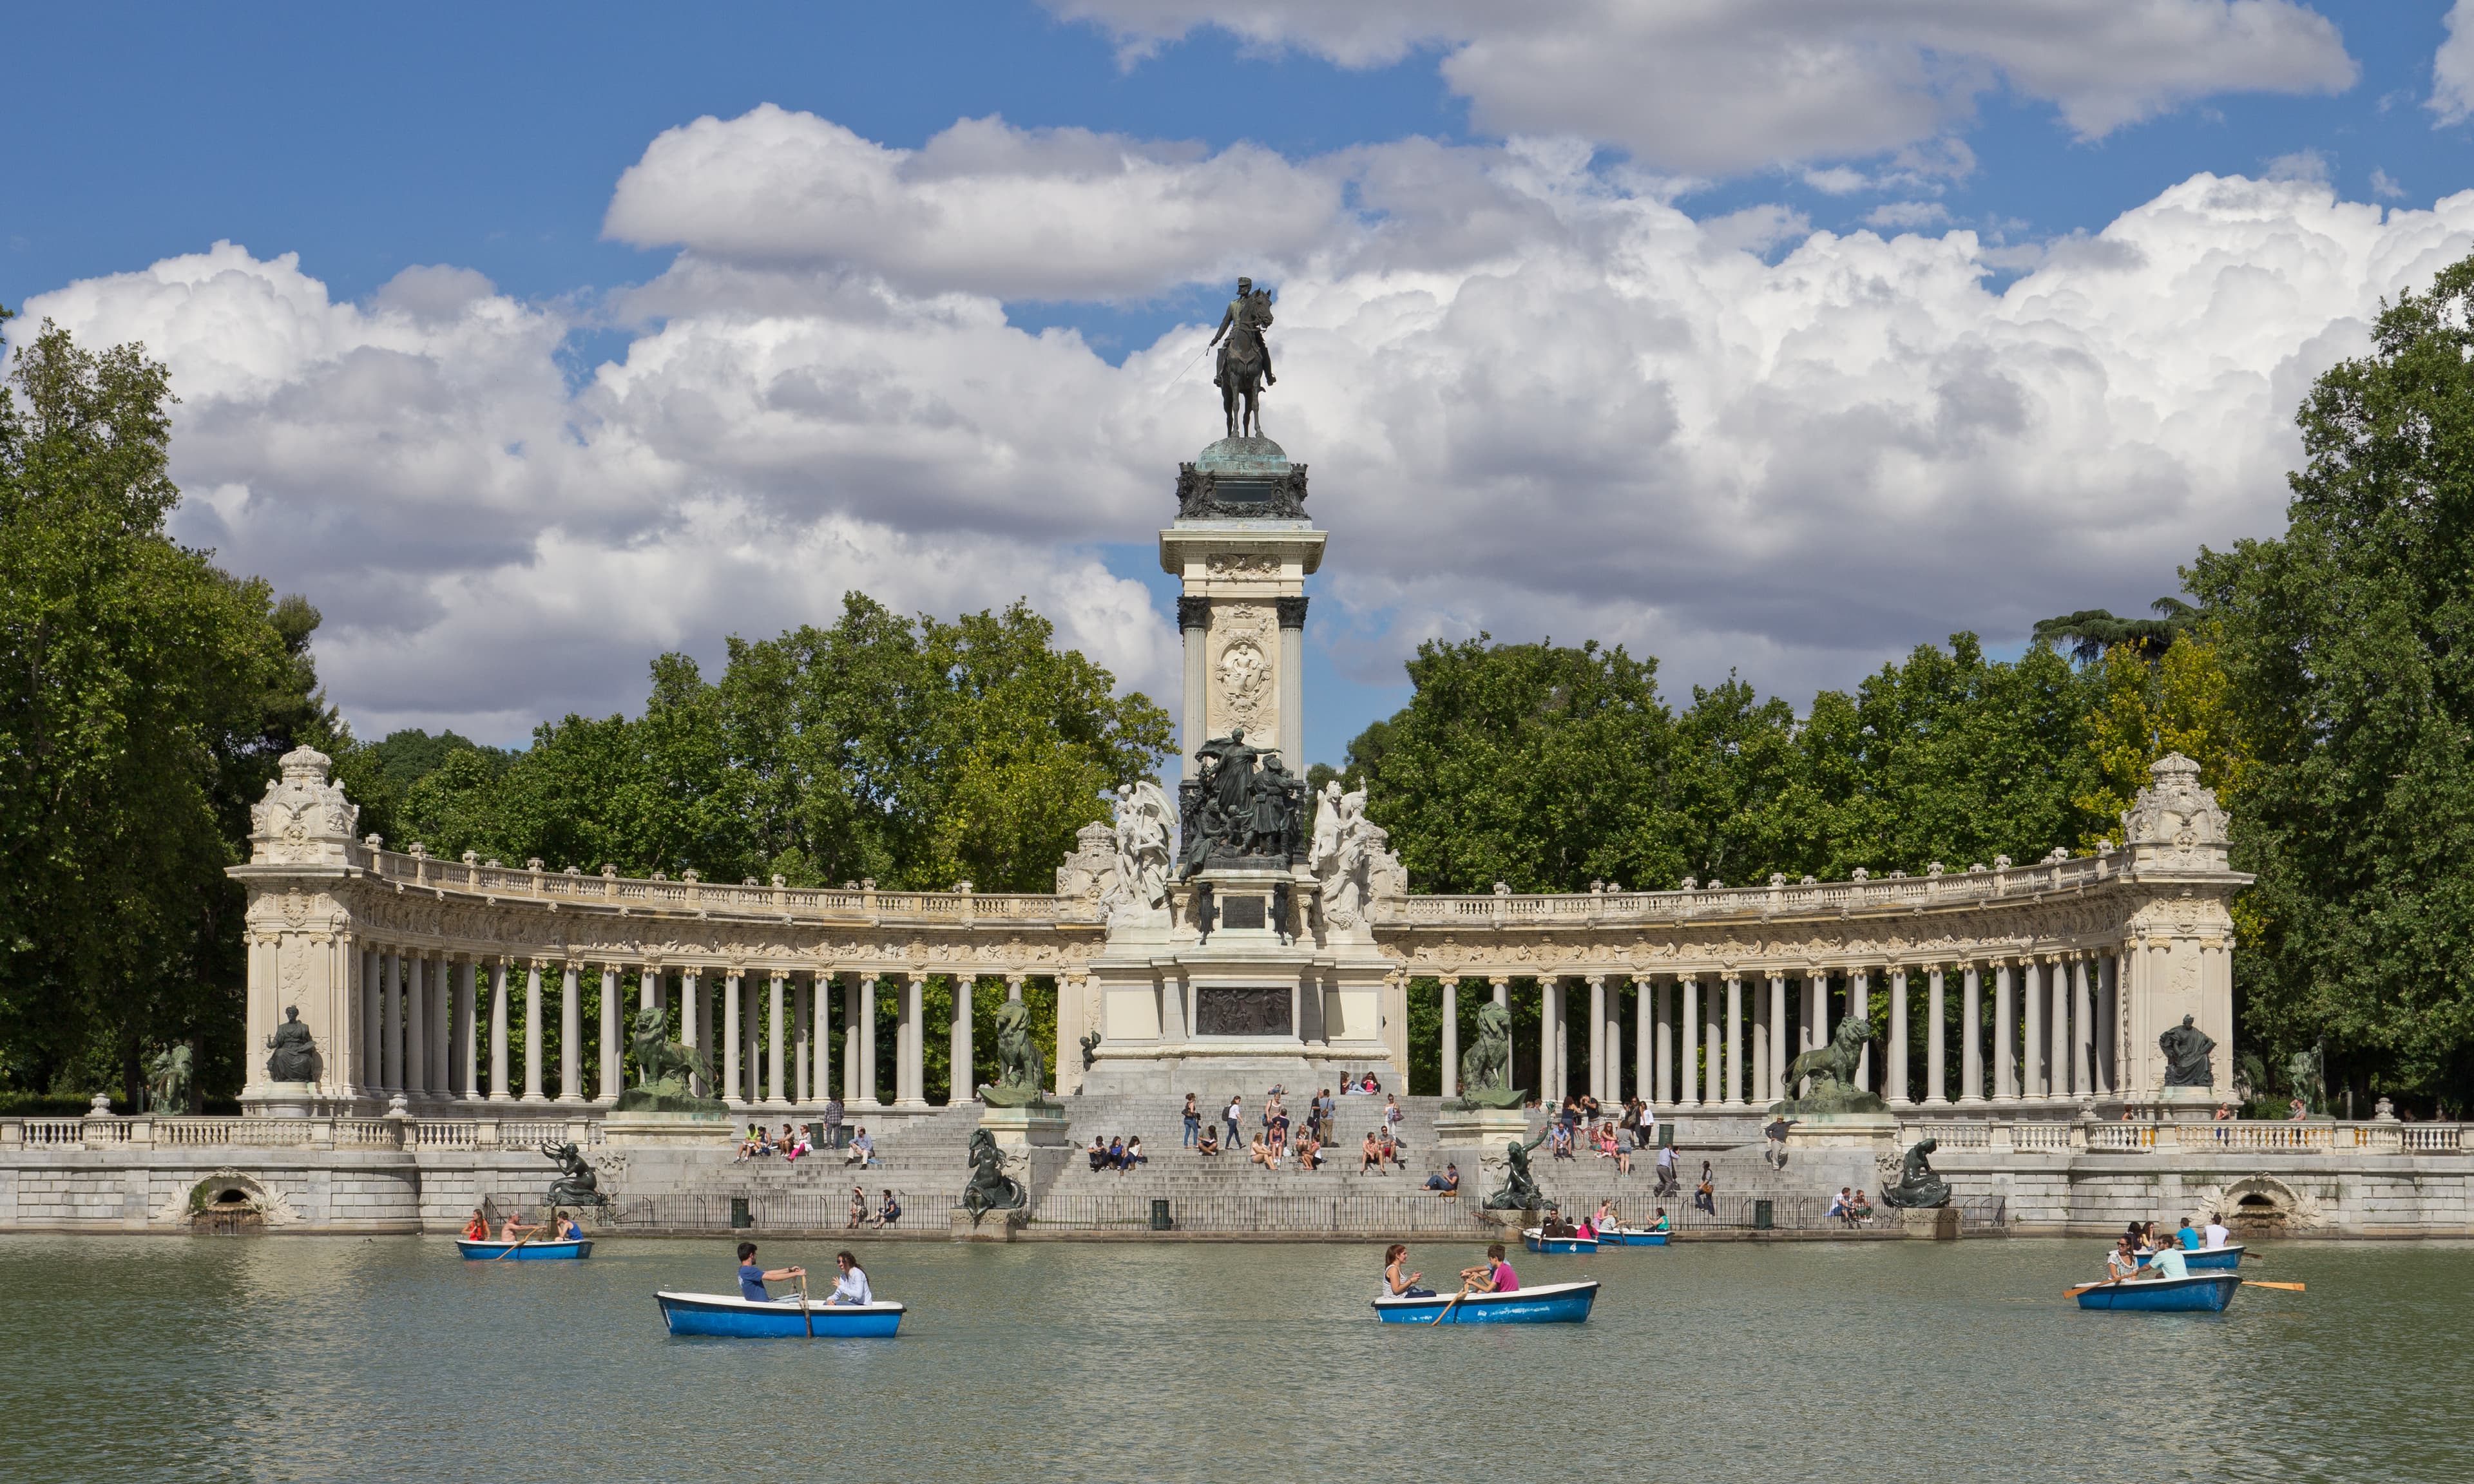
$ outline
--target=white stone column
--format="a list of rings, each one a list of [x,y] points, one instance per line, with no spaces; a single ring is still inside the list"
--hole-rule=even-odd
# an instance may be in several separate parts
[[[1984,1089],[1981,1022],[1981,965],[1970,960],[1963,967],[1961,1005],[1961,1079],[1960,1103],[1973,1105],[1984,1102]]]
[[[958,972],[954,977],[953,1002],[949,1024],[949,1106],[969,1102],[973,1099],[974,1020],[976,976]]]
[[[816,998],[816,1101],[823,1103],[834,1095],[834,974],[827,969],[817,969],[813,974],[809,974],[809,990]]]
[[[1634,1097],[1645,1103],[1652,1099],[1654,1091],[1655,1042],[1654,1036],[1653,987],[1649,977],[1635,972],[1631,977],[1635,1004]]]
[[[683,1038],[704,1054],[709,1068],[714,1045],[713,976],[699,970],[683,973],[681,983]],[[698,1096],[713,1096],[717,1093],[703,1075],[691,1075],[691,1086]]]
[[[1587,978],[1589,1001],[1589,1094],[1604,1102],[1619,1101],[1619,1094],[1610,1092],[1607,1072],[1607,1055],[1609,1041],[1607,1033],[1607,999],[1605,975],[1591,975]]]
[[[620,969],[615,962],[602,964],[599,1008],[599,1078],[595,1090],[595,1101],[604,1104],[614,1104],[621,1089],[623,1035],[623,990]]]
[[[1653,1109],[1670,1111],[1676,1106],[1674,1068],[1674,982],[1670,976],[1657,976],[1652,990],[1653,1084]]]
[[[1537,981],[1540,996],[1539,1023],[1539,1094],[1541,1104],[1551,1108],[1559,1103],[1562,1094],[1558,1089],[1555,1064],[1557,982],[1550,976],[1540,976]]]
[[[759,998],[752,990],[744,990],[740,1034],[740,1099],[749,1106],[761,1104],[764,1098],[763,1057],[763,1008]]]
[[[2018,967],[2021,998],[2023,1006],[2020,1095],[2023,1100],[2040,1100],[2045,1096],[2044,1065],[2044,997],[2042,992],[2042,965],[2033,955],[2022,957]]]
[[[747,1103],[743,1060],[745,1024],[742,1015],[743,971],[734,967],[724,975],[722,1022],[719,1047],[720,1057],[717,1071],[721,1085],[718,1095],[735,1108]]]
[[[1010,973],[1004,976],[1004,980],[1007,990],[1007,999],[1010,1002],[1022,1002],[1027,975],[1020,973]]]
[[[428,1058],[431,1068],[431,1087],[434,1095],[444,1098],[451,1094],[452,1047],[451,1025],[452,1016],[451,961],[445,953],[433,956],[430,985],[430,1014],[431,1035]]]
[[[1178,599],[1178,613],[1182,650],[1182,702],[1179,722],[1183,778],[1198,778],[1197,751],[1208,738],[1208,634],[1210,604],[1207,598],[1190,595]]]
[[[509,963],[506,957],[500,956],[493,960],[491,1020],[489,1042],[491,1068],[490,1095],[493,1100],[503,1101],[511,1096],[509,1059],[510,1017],[509,992]]]
[[[1869,969],[1851,969],[1848,973],[1848,1013],[1862,1017],[1869,1025]],[[1869,1039],[1859,1055],[1856,1075],[1856,1088],[1859,1090],[1871,1090],[1872,1085]]]
[[[1888,1000],[1887,1027],[1885,1033],[1885,1073],[1881,1091],[1885,1101],[1895,1107],[1911,1103],[1908,1042],[1909,1033],[1907,970],[1904,965],[1892,966],[1887,975]]]
[[[2119,1080],[2121,1025],[2118,979],[2119,955],[2114,953],[2099,955],[2097,963],[2098,977],[2098,1004],[2097,1017],[2098,1082],[2099,1090],[2106,1095],[2117,1095],[2121,1090]]]
[[[924,1087],[924,1020],[922,1007],[925,975],[913,973],[904,975],[901,1004],[901,1017],[904,1030],[902,1041],[904,1055],[902,1072],[908,1091],[906,1101],[910,1106],[925,1107]]]
[[[411,1101],[419,1103],[428,1095],[425,983],[426,953],[415,951],[404,956],[405,973],[402,1065],[404,1089]]]
[[[1678,975],[1682,1003],[1678,1070],[1678,1107],[1698,1107],[1702,1101],[1700,981],[1697,975]]]
[[[785,984],[781,974],[777,972],[770,976],[766,1017],[765,1100],[771,1106],[787,1106],[788,1101],[785,1081],[786,1030],[785,1023]]]
[[[1828,973],[1807,969],[1803,978],[1799,1017],[1801,1026],[1796,1045],[1799,1053],[1818,1049],[1829,1035],[1827,1008],[1829,995]],[[1783,1095],[1789,1097],[1801,1097],[1808,1091],[1809,1078],[1806,1077],[1786,1089]]]
[[[845,1103],[854,1107],[876,1102],[873,1049],[874,976],[865,973],[855,975],[846,991]]]
[[[472,1023],[480,1005],[480,987],[475,980],[477,969],[469,954],[455,960],[455,1094],[467,1104],[480,1097],[480,1026]]]
[[[564,966],[562,980],[560,1067],[560,1103],[581,1103],[584,1099],[581,1016],[581,964],[570,959]]]
[[[1726,977],[1726,1017],[1724,1091],[1726,1103],[1732,1107],[1741,1107],[1745,1102],[1742,1080],[1744,1025],[1741,976],[1731,971]]]
[[[667,1003],[661,993],[662,970],[648,964],[640,969],[638,1010],[652,1009]]]
[[[1459,1044],[1457,1018],[1458,975],[1447,975],[1441,978],[1440,1073],[1441,1096],[1452,1098],[1459,1096],[1458,1078]]]
[[[811,1069],[813,1064],[811,1002],[812,994],[808,986],[793,975],[789,980],[789,991],[792,1002],[792,1017],[793,1102],[803,1108],[815,1102],[811,1084]]]
[[[1758,978],[1748,983],[1747,999],[1748,1016],[1745,1097],[1746,1103],[1758,1106],[1763,1101],[1762,1093],[1767,1082],[1770,1030],[1767,996]]]
[[[1278,666],[1276,741],[1288,768],[1300,775],[1304,773],[1302,630],[1309,599],[1301,596],[1273,599],[1277,624]]]
[[[1768,977],[1770,1016],[1768,1034],[1769,1052],[1763,1092],[1764,1104],[1780,1101],[1788,1095],[1783,1089],[1784,1067],[1793,1060],[1793,1050],[1788,1036],[1789,1015],[1785,974],[1774,969]]]
[[[1508,992],[1508,976],[1494,975],[1489,977],[1493,1003],[1509,1008]]]
[[[2054,1101],[2067,1101],[2070,1096],[2071,1054],[2070,993],[2066,965],[2059,955],[2048,957],[2044,964],[2042,977],[2047,990],[2047,1004],[2049,1044],[2046,1069],[2050,1098]]]
[[[531,1103],[545,1102],[543,1055],[544,1040],[542,1033],[542,967],[539,960],[528,960],[526,966],[525,995],[525,1021],[523,1042],[523,1101]]]
[[[1946,1106],[1950,1100],[1947,1093],[1945,965],[1936,962],[1928,969],[1928,990],[1927,1085],[1922,1102],[1929,1106]]]
[[[357,1084],[365,1095],[376,1092],[383,1087],[383,1046],[381,1031],[381,956],[376,948],[365,946],[361,953],[359,1049]]]
[[[2020,1096],[2020,1068],[2017,1061],[2018,1034],[2016,980],[2013,962],[2005,958],[1994,963],[1993,1100],[2001,1103],[2013,1102]]]
[[[2074,1035],[2072,1040],[2073,1089],[2074,1096],[2086,1097],[2094,1092],[2094,1000],[2090,955],[2079,951],[2072,956],[2070,967],[2074,996]]]

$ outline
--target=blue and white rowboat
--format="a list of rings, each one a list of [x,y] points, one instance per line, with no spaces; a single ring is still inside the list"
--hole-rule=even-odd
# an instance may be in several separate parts
[[[1637,1228],[1601,1229],[1596,1235],[1600,1245],[1661,1247],[1668,1245],[1669,1232]]]
[[[1583,1255],[1594,1253],[1599,1245],[1597,1238],[1573,1236],[1544,1236],[1540,1228],[1524,1229],[1523,1237],[1527,1249],[1532,1252],[1553,1255]]]
[[[2183,1255],[2186,1269],[2194,1271],[2231,1270],[2239,1268],[2244,1249],[2243,1244],[2233,1243],[2221,1248],[2187,1250]],[[2147,1266],[2152,1254],[2142,1253],[2138,1255],[2138,1263],[2143,1268]]]
[[[2236,1273],[2208,1271],[2178,1279],[2135,1279],[2089,1287],[2075,1296],[2081,1308],[2164,1312],[2221,1312],[2242,1281]]]
[[[1600,1284],[1595,1281],[1524,1287],[1511,1292],[1468,1295],[1453,1304],[1451,1295],[1412,1298],[1378,1297],[1371,1303],[1382,1324],[1426,1325],[1435,1323],[1441,1314],[1444,1324],[1514,1324],[1582,1323],[1588,1319]]]
[[[464,1258],[474,1260],[493,1260],[506,1254],[506,1260],[517,1261],[539,1260],[576,1260],[590,1257],[594,1244],[591,1239],[580,1238],[558,1241],[534,1241],[516,1243],[501,1241],[479,1241],[458,1238],[456,1244]]]
[[[669,1332],[674,1335],[776,1338],[805,1338],[812,1332],[817,1338],[894,1337],[907,1307],[903,1303],[883,1301],[861,1305],[811,1303],[804,1313],[797,1297],[760,1303],[730,1295],[657,1291],[657,1299]]]

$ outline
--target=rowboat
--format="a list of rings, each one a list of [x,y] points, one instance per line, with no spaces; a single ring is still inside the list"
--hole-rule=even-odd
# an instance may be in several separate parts
[[[1563,1236],[1544,1236],[1540,1228],[1524,1229],[1523,1237],[1527,1249],[1532,1252],[1554,1255],[1584,1255],[1595,1252],[1599,1244],[1597,1237]]]
[[[1377,1297],[1371,1304],[1384,1324],[1422,1325],[1435,1323],[1440,1315],[1443,1324],[1510,1324],[1582,1323],[1588,1319],[1600,1284],[1595,1281],[1532,1286],[1502,1293],[1467,1295],[1454,1303],[1451,1295],[1406,1298]]]
[[[503,1241],[479,1241],[458,1238],[456,1244],[463,1257],[473,1260],[491,1260],[505,1256],[506,1260],[517,1261],[539,1260],[578,1260],[590,1257],[594,1244],[591,1239],[581,1238],[552,1241],[509,1242]]]
[[[1664,1247],[1668,1245],[1669,1232],[1638,1228],[1601,1229],[1596,1234],[1600,1245],[1622,1246]]]
[[[2185,1268],[2194,1271],[2231,1270],[2239,1268],[2244,1249],[2244,1244],[2233,1243],[2221,1248],[2187,1250],[2183,1253]],[[2144,1268],[2153,1254],[2142,1253],[2138,1255],[2139,1265]]]
[[[670,1334],[731,1337],[813,1337],[822,1338],[894,1337],[907,1307],[903,1303],[882,1301],[864,1304],[810,1304],[804,1309],[796,1297],[761,1303],[731,1295],[658,1291],[656,1297]]]
[[[2177,1279],[2135,1279],[2092,1286],[2076,1294],[2081,1308],[2170,1312],[2222,1312],[2242,1281],[2236,1273],[2207,1272]]]

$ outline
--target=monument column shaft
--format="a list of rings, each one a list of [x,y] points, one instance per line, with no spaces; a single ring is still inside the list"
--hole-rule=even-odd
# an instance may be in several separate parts
[[[803,1107],[814,1100],[811,1086],[811,1069],[814,1060],[812,1051],[812,993],[809,986],[794,977],[790,980],[793,1029],[791,1040],[794,1073],[793,1101]]]
[[[510,1014],[508,960],[502,956],[493,961],[490,1044],[491,1077],[490,1095],[493,1100],[506,1100],[511,1094],[509,1057]]]
[[[1981,1022],[1981,965],[1972,961],[1963,966],[1960,1027],[1961,1043],[1961,1102],[1972,1103],[1982,1101],[1984,1094]]]
[[[1182,777],[1189,779],[1201,777],[1196,753],[1208,738],[1208,603],[1200,600],[1180,606],[1183,651],[1183,679],[1180,728],[1182,746]]]
[[[1634,1097],[1645,1103],[1651,1100],[1654,1088],[1653,991],[1649,978],[1636,975],[1632,980],[1635,1003]]]
[[[604,1103],[614,1103],[620,1089],[622,1067],[622,978],[619,967],[613,962],[602,965],[599,1014],[599,1054],[600,1076],[595,1091],[595,1100]]]
[[[1818,1049],[1827,1038],[1828,973],[1807,970],[1803,982],[1798,1046],[1800,1052]],[[1805,1095],[1807,1078],[1785,1089],[1785,1097],[1800,1097]]]
[[[734,1106],[745,1103],[743,1065],[742,973],[735,969],[724,977],[720,1079],[723,1085],[719,1094]]]
[[[1677,1098],[1678,1107],[1696,1106],[1701,1102],[1700,1002],[1700,982],[1696,976],[1683,975],[1677,979],[1682,997]]]
[[[1723,1037],[1723,1004],[1717,982],[1713,980],[1708,987],[1704,996],[1702,1103],[1706,1106],[1718,1106],[1723,1100],[1722,1075],[1726,1045]]]
[[[2024,1099],[2038,1099],[2044,1095],[2042,1070],[2044,1050],[2042,1034],[2043,1010],[2039,980],[2039,964],[2033,957],[2022,959],[2019,966],[2020,993],[2023,1008],[2019,1095]]]
[[[452,1090],[461,1100],[472,1100],[478,1096],[476,1011],[477,1005],[476,963],[468,957],[459,961],[455,968],[454,1082]]]
[[[690,1013],[694,1017],[688,1037],[689,1042],[704,1054],[709,1067],[714,1044],[713,976],[698,971],[682,975],[682,1022],[687,1025]],[[717,1091],[704,1075],[691,1074],[691,1085],[696,1096],[713,1097]]]
[[[1652,1108],[1672,1110],[1675,1105],[1673,1035],[1674,983],[1670,977],[1659,976],[1651,992],[1653,1022],[1651,1026],[1653,1066]]]
[[[2120,1006],[2118,988],[2118,955],[2109,953],[2098,956],[2097,963],[2098,977],[2098,1004],[2097,1017],[2098,1059],[2098,1090],[2110,1096],[2119,1092]]]
[[[2066,1100],[2070,1095],[2070,995],[2066,964],[2056,956],[2046,961],[2042,976],[2047,990],[2048,1011],[2048,1057],[2045,1074],[2052,1100]]]
[[[406,955],[406,976],[403,1025],[404,1043],[402,1057],[405,1091],[416,1100],[429,1091],[426,1060],[427,1043],[424,986],[426,956],[419,952]]]
[[[382,957],[381,971],[382,1000],[378,1023],[381,1039],[380,1086],[388,1094],[402,1090],[402,1055],[400,1022],[402,968],[400,955],[391,949]]]
[[[1851,969],[1848,974],[1848,1013],[1860,1017],[1869,1024],[1869,969]],[[1872,1043],[1868,1038],[1858,1058],[1855,1087],[1859,1090],[1870,1090],[1872,1087],[1870,1052]]]
[[[429,1008],[431,1035],[428,1061],[431,1068],[430,1087],[434,1095],[443,1096],[449,1094],[452,1060],[451,1017],[452,1005],[450,959],[442,953],[432,957]]]
[[[775,1106],[785,1106],[788,1101],[785,1085],[785,1026],[784,981],[778,973],[770,977],[765,1033],[767,1037],[765,1062],[766,1085],[766,1103]]]
[[[1791,1042],[1788,1036],[1789,1014],[1785,974],[1774,971],[1769,978],[1770,1019],[1768,1071],[1764,1082],[1763,1096],[1765,1102],[1777,1102],[1788,1095],[1783,1089],[1784,1068],[1793,1059]]]
[[[359,1086],[366,1093],[382,1088],[383,1066],[380,975],[381,956],[375,947],[367,947],[361,952],[361,1020],[358,1039],[360,1045]]]
[[[523,1049],[523,1102],[546,1102],[543,1080],[543,1051],[544,1047],[541,983],[542,975],[540,962],[531,960],[526,967],[525,993],[525,1017]]]
[[[949,1023],[949,1051],[948,1106],[956,1106],[970,1101],[972,1095],[974,1041],[974,1001],[977,984],[976,976],[958,972],[953,977],[953,995]]]
[[[564,968],[562,990],[560,1063],[560,1102],[582,1102],[583,1069],[581,1017],[581,965],[570,960]]]
[[[2094,1004],[2091,956],[2083,952],[2074,955],[2071,966],[2071,975],[2074,988],[2073,1087],[2074,1095],[2085,1096],[2094,1093]]]
[[[854,1032],[858,1038],[860,1056],[859,1072],[861,1102],[871,1105],[881,1105],[882,1099],[878,1066],[877,1028],[879,981],[873,974],[859,979],[858,1014],[854,1018]]]
[[[1946,972],[1944,965],[1936,964],[1928,969],[1927,1017],[1927,1072],[1923,1103],[1942,1106],[1950,1101],[1947,1091],[1946,1014]]]
[[[1727,978],[1725,1083],[1725,1101],[1731,1105],[1741,1105],[1744,1101],[1742,1077],[1744,1061],[1743,1051],[1744,1030],[1742,979],[1731,973]]]
[[[925,1106],[924,1088],[924,1023],[922,1006],[925,975],[906,975],[902,1001],[903,1018],[907,1031],[905,1063],[909,1090],[907,1101],[913,1106]]]
[[[1589,1095],[1605,1102],[1617,1100],[1617,1094],[1609,1091],[1607,1072],[1607,995],[1604,976],[1592,976],[1588,981],[1589,995]]]
[[[1907,969],[1901,965],[1892,969],[1887,976],[1888,999],[1885,1067],[1883,1092],[1886,1102],[1901,1105],[1910,1103],[1908,986]]]
[[[1447,976],[1441,980],[1441,997],[1440,1089],[1442,1097],[1450,1098],[1459,1096],[1458,1078],[1459,1042],[1458,1030],[1458,977]]]
[[[2013,964],[2004,959],[1994,965],[1994,1020],[1992,1095],[1996,1101],[2014,1101],[2019,1095],[2017,989]]]
[[[1299,611],[1297,625],[1281,622],[1278,629],[1277,739],[1284,765],[1300,777],[1305,773],[1303,732],[1302,671],[1303,667],[1302,635],[1303,613]]]

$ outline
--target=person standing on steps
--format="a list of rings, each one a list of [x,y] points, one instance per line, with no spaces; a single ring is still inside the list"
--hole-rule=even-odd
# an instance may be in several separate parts
[[[1199,1142],[1201,1120],[1196,1094],[1190,1092],[1185,1095],[1181,1115],[1182,1137],[1181,1147],[1193,1147]]]
[[[1243,1111],[1242,1094],[1233,1094],[1224,1113],[1225,1128],[1223,1143],[1225,1148],[1242,1147],[1245,1143],[1245,1136],[1242,1126]]]

